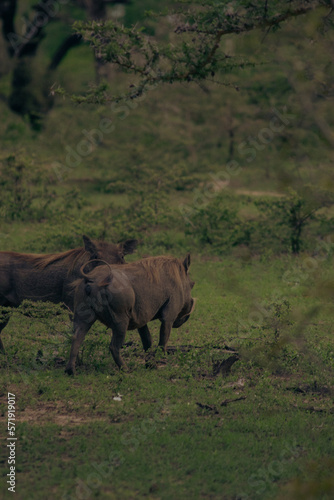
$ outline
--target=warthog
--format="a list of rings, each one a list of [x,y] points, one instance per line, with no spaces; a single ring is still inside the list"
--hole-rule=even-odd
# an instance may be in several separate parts
[[[69,309],[73,310],[74,291],[70,284],[81,276],[79,268],[93,259],[97,259],[90,264],[91,268],[100,264],[99,259],[111,264],[124,264],[124,255],[133,253],[137,245],[137,240],[128,240],[123,243],[117,244],[108,243],[103,241],[94,241],[83,235],[84,247],[74,249],[61,253],[42,255],[44,254],[27,254],[11,252],[0,252],[0,306],[18,307],[26,299],[34,301],[49,301],[55,303],[64,303]],[[0,321],[0,333],[8,322],[9,318]],[[0,350],[5,350],[0,337]]]
[[[164,256],[146,258],[121,267],[101,265],[87,274],[83,273],[85,278],[73,283],[75,290],[74,319],[74,332],[71,349],[70,358],[66,368],[68,374],[74,374],[77,354],[87,332],[97,319],[112,329],[112,337],[110,345],[110,351],[119,369],[125,365],[120,353],[127,330],[138,329],[144,350],[148,350],[152,344],[152,339],[147,325],[149,321],[157,319],[161,321],[159,346],[165,351],[172,328],[177,328],[187,321],[194,307],[194,300],[191,296],[191,290],[194,284],[189,276],[190,257],[189,253],[183,262],[177,258]]]

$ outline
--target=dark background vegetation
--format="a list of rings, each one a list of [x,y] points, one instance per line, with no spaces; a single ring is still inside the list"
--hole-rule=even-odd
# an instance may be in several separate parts
[[[171,25],[166,18],[145,20],[145,11],[153,7],[152,3],[124,5],[107,1],[96,14],[97,2],[68,2],[57,7],[59,11],[33,39],[35,45],[24,49],[15,37],[7,50],[3,39],[1,51],[1,181],[4,193],[1,205],[5,249],[13,248],[11,233],[12,221],[37,224],[42,233],[52,230],[40,248],[37,240],[30,249],[30,243],[19,243],[19,250],[51,251],[75,244],[82,231],[82,222],[93,237],[123,238],[130,233],[138,237],[154,251],[195,247],[198,253],[227,254],[240,247],[252,255],[270,250],[275,253],[316,249],[318,239],[330,234],[332,226],[332,177],[333,145],[332,118],[333,94],[332,30],[323,19],[329,12],[321,9],[281,25],[277,32],[258,31],[238,36],[232,35],[222,41],[224,53],[238,56],[235,69],[220,78],[223,84],[213,83],[160,85],[140,99],[116,105],[104,104],[74,106],[69,100],[54,96],[50,88],[61,86],[69,93],[85,92],[93,82],[108,81],[115,95],[127,92],[131,76],[121,73],[111,65],[94,59],[91,49],[81,41],[73,44],[72,20],[93,18],[98,15],[119,19],[128,26],[135,22],[144,24],[146,31],[160,41],[169,36]],[[20,2],[15,19],[17,36],[30,29],[25,25],[35,2]],[[92,133],[91,152],[83,145],[82,156],[75,153],[90,131],[98,129],[102,119],[113,121],[114,131]],[[268,132],[271,121],[277,114],[275,110],[286,116],[279,132]],[[236,162],[232,176],[227,169],[230,161]],[[13,45],[19,53],[10,58]]]

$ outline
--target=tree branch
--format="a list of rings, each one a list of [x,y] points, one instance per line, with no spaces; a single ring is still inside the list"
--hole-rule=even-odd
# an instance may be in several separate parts
[[[75,27],[85,40],[89,42],[100,58],[118,66],[122,70],[140,77],[139,82],[131,86],[131,91],[125,95],[112,97],[105,95],[105,101],[117,101],[131,99],[141,96],[149,87],[162,83],[186,82],[193,81],[197,83],[212,77],[217,69],[227,72],[234,68],[248,64],[243,61],[239,64],[236,58],[226,56],[222,58],[218,53],[222,38],[227,35],[246,33],[258,29],[272,29],[291,19],[299,17],[321,7],[332,7],[332,0],[297,0],[285,3],[277,2],[266,2],[264,13],[262,0],[255,0],[237,13],[238,6],[243,6],[244,2],[236,3],[235,12],[228,6],[222,6],[210,1],[196,3],[200,8],[196,11],[187,10],[175,13],[185,20],[184,24],[177,26],[174,31],[177,34],[185,34],[190,36],[173,45],[155,42],[135,27],[127,28],[113,21],[85,23],[77,23]],[[75,96],[78,102],[94,102],[94,92],[90,92],[87,96]],[[290,5],[286,10],[285,5]]]
[[[53,56],[50,64],[48,68],[49,70],[53,70],[57,68],[57,67],[70,49],[78,45],[82,42],[82,38],[81,36],[77,34],[73,34],[73,35],[68,36],[63,42],[57,50],[56,52]]]
[[[274,16],[272,19],[258,17],[253,23],[245,24],[242,26],[236,26],[222,29],[216,33],[214,44],[205,62],[200,66],[202,68],[209,64],[213,59],[215,54],[220,46],[220,42],[223,36],[231,34],[238,34],[251,31],[255,29],[268,28],[272,28],[289,19],[301,16],[317,8],[324,7],[324,5],[330,6],[331,0],[326,2],[318,1],[304,7],[300,7],[294,10],[288,11],[279,15]],[[197,32],[196,28],[189,27],[183,31],[187,32]],[[189,76],[194,72],[190,71],[184,75],[185,80]],[[208,31],[206,34],[210,34]]]

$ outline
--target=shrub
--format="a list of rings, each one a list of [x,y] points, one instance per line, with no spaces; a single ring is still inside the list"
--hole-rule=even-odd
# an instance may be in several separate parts
[[[326,218],[322,215],[316,214],[320,209],[329,206],[334,203],[334,198],[331,192],[320,190],[315,191],[307,186],[298,193],[294,190],[290,190],[287,196],[277,199],[261,199],[254,202],[264,217],[261,223],[262,234],[259,239],[266,237],[271,244],[280,243],[282,252],[289,250],[296,255],[306,246],[305,235],[305,229],[312,221],[317,230],[318,234],[322,233],[325,228],[329,229],[330,225],[326,224]]]
[[[46,192],[47,190],[43,171],[36,168],[31,161],[24,158],[17,159],[13,154],[0,161],[0,183],[2,194],[0,202],[0,206],[3,217],[7,220],[28,220],[42,215],[52,200],[51,192]]]
[[[195,237],[202,244],[210,244],[219,254],[228,252],[232,247],[243,244],[248,245],[250,241],[250,227],[249,223],[238,215],[240,203],[233,197],[225,193],[218,195],[210,202],[203,207],[193,207],[189,216],[186,228],[186,233]]]
[[[208,245],[217,254],[229,253],[234,247],[242,245],[253,253],[271,252],[276,254],[284,252],[299,253],[302,249],[314,250],[317,244],[317,239],[325,236],[331,233],[334,221],[321,212],[321,209],[330,206],[334,199],[332,193],[324,191],[313,191],[307,187],[298,193],[291,190],[287,195],[280,198],[263,198],[237,197],[225,192],[221,193],[205,204],[200,206],[187,206],[184,211],[186,224],[186,234],[191,236],[201,245]]]

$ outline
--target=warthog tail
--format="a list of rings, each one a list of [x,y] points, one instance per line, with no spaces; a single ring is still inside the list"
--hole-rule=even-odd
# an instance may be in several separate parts
[[[101,262],[109,267],[110,277],[112,272],[111,267],[109,263],[102,259],[91,259],[83,265],[81,266],[80,271],[80,272],[88,281],[92,281],[90,277],[84,272],[84,268],[89,264],[96,261],[99,262]]]

